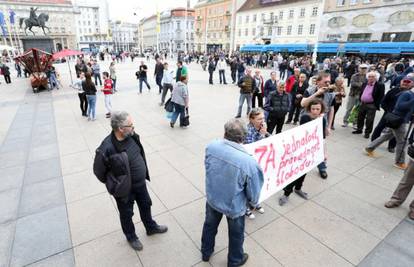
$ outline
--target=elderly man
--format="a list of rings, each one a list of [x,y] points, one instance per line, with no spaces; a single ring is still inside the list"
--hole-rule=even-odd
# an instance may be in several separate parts
[[[343,119],[343,127],[347,127],[348,125],[348,120],[352,110],[355,105],[359,104],[359,100],[362,88],[362,86],[366,81],[366,75],[368,68],[369,67],[365,64],[361,64],[359,67],[359,72],[352,75],[351,78],[351,86],[350,90],[347,104],[346,109],[346,113]]]
[[[377,76],[377,72],[372,71],[367,74],[367,82],[363,84],[360,99],[360,107],[358,115],[357,124],[357,129],[351,133],[356,134],[362,134],[365,120],[365,133],[364,137],[368,139],[373,129],[373,125],[375,117],[376,111],[380,109],[381,102],[384,96],[385,91],[385,87],[383,83],[379,82]]]
[[[241,118],[242,108],[245,100],[247,103],[247,116],[251,110],[252,106],[252,96],[254,89],[255,84],[255,80],[252,76],[252,72],[251,68],[246,70],[246,75],[241,78],[238,83],[238,85],[240,89],[240,93],[238,111],[236,117],[237,118]]]
[[[106,184],[107,189],[115,198],[119,212],[122,229],[131,247],[135,250],[142,250],[143,246],[136,234],[134,224],[132,219],[134,202],[137,202],[141,219],[146,229],[147,235],[159,234],[167,232],[168,228],[166,226],[158,225],[153,219],[151,213],[151,208],[152,202],[146,186],[146,180],[150,181],[146,159],[143,147],[140,141],[139,135],[135,133],[132,118],[127,112],[113,112],[111,116],[111,122],[112,132],[103,141],[96,152],[93,169],[95,174],[100,181]]]
[[[206,216],[203,228],[201,249],[203,261],[209,261],[210,257],[214,251],[215,237],[217,233],[217,229],[223,216],[227,218],[229,237],[228,266],[240,266],[246,263],[249,254],[243,252],[245,218],[246,208],[247,204],[256,207],[258,203],[260,193],[263,183],[263,174],[261,168],[252,156],[248,154],[241,144],[242,144],[245,138],[247,131],[245,124],[241,120],[233,119],[225,124],[224,140],[217,140],[210,143],[206,149],[205,165],[206,173],[206,194],[207,198],[206,209]]]

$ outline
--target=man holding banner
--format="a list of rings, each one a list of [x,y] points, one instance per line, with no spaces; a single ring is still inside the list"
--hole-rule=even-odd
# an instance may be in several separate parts
[[[247,203],[254,207],[258,205],[259,196],[263,183],[263,172],[259,165],[253,157],[249,155],[243,146],[241,145],[245,139],[247,131],[246,127],[243,121],[236,119],[232,119],[224,125],[225,131],[224,140],[216,140],[210,143],[206,149],[205,165],[206,173],[206,194],[207,198],[206,209],[206,216],[203,228],[201,244],[202,260],[208,262],[214,250],[216,231],[224,214],[227,217],[229,237],[228,266],[240,266],[245,264],[248,258],[248,254],[243,252],[245,217]]]

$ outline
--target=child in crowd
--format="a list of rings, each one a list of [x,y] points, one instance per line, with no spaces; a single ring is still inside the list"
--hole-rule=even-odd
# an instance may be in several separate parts
[[[111,78],[109,77],[109,73],[107,72],[103,72],[104,83],[104,87],[102,90],[103,94],[104,92],[105,100],[105,106],[107,110],[106,117],[106,118],[110,118],[111,116],[112,105],[111,100],[113,92],[113,82]]]

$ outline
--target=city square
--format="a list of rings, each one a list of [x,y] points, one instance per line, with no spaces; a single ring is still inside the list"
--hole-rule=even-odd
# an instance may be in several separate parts
[[[76,90],[67,86],[70,82],[66,64],[56,65],[62,77],[63,89],[33,94],[26,79],[13,79],[13,85],[1,85],[1,146],[0,161],[2,177],[1,197],[1,266],[138,266],[226,266],[227,234],[225,223],[221,224],[217,238],[216,250],[209,264],[201,262],[200,241],[205,209],[204,150],[207,143],[223,136],[223,124],[235,115],[239,88],[234,85],[219,85],[217,75],[213,86],[207,83],[208,74],[197,64],[188,65],[191,125],[188,129],[170,128],[164,109],[158,105],[160,98],[154,80],[150,77],[151,90],[138,95],[138,86],[134,74],[139,61],[132,62],[118,63],[118,92],[114,94],[113,105],[115,110],[126,110],[133,116],[136,132],[140,135],[147,155],[151,180],[148,184],[152,200],[154,219],[169,226],[169,231],[163,235],[147,238],[136,209],[134,219],[138,234],[145,248],[137,253],[129,248],[121,230],[114,201],[92,172],[93,156],[101,141],[110,131],[109,120],[105,118],[102,93],[97,96],[97,121],[88,121],[81,115]],[[408,203],[392,211],[383,206],[402,176],[402,171],[392,167],[392,155],[383,148],[379,149],[380,157],[374,160],[364,155],[361,148],[367,142],[363,137],[350,135],[350,129],[338,127],[327,141],[329,178],[323,181],[314,170],[304,183],[311,198],[307,202],[294,195],[284,208],[277,204],[279,193],[264,202],[265,213],[257,215],[255,220],[246,219],[245,249],[251,256],[246,266],[411,266],[414,246],[410,242],[414,234],[413,222],[406,218]],[[101,62],[102,68],[107,68],[109,62]],[[154,59],[147,65],[153,70]]]

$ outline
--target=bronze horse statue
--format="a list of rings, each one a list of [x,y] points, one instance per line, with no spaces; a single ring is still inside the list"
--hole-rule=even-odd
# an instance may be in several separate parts
[[[27,29],[33,33],[34,36],[36,34],[32,31],[32,27],[38,27],[42,28],[44,34],[46,35],[45,28],[47,29],[50,34],[50,28],[45,25],[49,18],[49,15],[44,13],[42,13],[38,16],[37,21],[37,22],[29,18],[20,18],[19,23],[21,29],[22,27],[23,22],[25,23],[25,27],[24,29],[26,36],[27,34]]]

